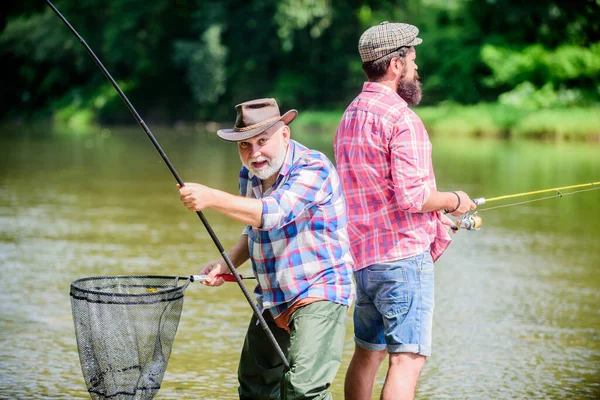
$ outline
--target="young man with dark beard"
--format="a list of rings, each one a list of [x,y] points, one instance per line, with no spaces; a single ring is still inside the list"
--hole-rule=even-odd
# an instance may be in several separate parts
[[[345,400],[371,399],[377,370],[389,353],[388,370],[380,399],[412,399],[420,373],[431,350],[434,297],[434,263],[451,242],[448,231],[453,222],[442,211],[457,217],[477,207],[463,191],[441,192],[437,190],[431,156],[432,147],[422,121],[408,106],[419,104],[422,93],[417,71],[415,46],[421,43],[416,26],[384,22],[365,31],[359,41],[359,51],[368,80],[360,93],[346,109],[336,133],[334,144],[336,164],[346,198],[351,248],[355,261],[354,274],[357,290],[357,299],[354,311],[355,351],[347,372],[345,383]]]

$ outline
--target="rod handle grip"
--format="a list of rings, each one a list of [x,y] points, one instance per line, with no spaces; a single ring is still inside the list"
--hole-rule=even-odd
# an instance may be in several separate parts
[[[205,275],[191,275],[190,278],[192,282],[203,282],[207,280],[208,279],[208,275],[203,274]],[[217,277],[221,277],[226,282],[236,282],[235,277],[231,274],[221,274],[217,275]],[[244,279],[242,275],[240,275],[240,279]]]
[[[221,274],[217,276],[223,278],[225,282],[236,282],[235,277],[231,274]],[[240,273],[240,279],[244,279],[242,275]]]

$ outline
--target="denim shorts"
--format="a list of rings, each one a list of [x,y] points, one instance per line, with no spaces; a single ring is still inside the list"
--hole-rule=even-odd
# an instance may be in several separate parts
[[[431,356],[432,329],[434,302],[434,265],[429,250],[422,254],[397,261],[371,265],[354,273],[357,289],[357,299],[354,311],[354,322],[355,342],[359,347],[372,351],[386,350],[390,353],[414,353],[426,356]]]

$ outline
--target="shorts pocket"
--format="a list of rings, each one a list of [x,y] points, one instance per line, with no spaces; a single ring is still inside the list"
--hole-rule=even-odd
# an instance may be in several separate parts
[[[409,295],[407,274],[405,270],[400,268],[390,270],[369,270],[368,273],[369,284],[374,290],[376,294],[375,299],[375,304],[380,313],[387,318],[390,318],[407,312],[409,308]]]

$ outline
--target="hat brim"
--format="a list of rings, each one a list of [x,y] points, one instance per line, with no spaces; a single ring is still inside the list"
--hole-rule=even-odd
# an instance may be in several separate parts
[[[233,129],[223,129],[217,131],[217,135],[222,139],[228,141],[237,142],[243,140],[249,139],[262,133],[275,125],[281,121],[288,125],[295,119],[298,114],[298,110],[292,109],[283,114],[280,118],[276,120],[271,123],[263,125],[254,129],[241,131]]]
[[[422,39],[417,37],[415,37],[410,43],[405,46],[413,46],[418,45],[422,43]]]

